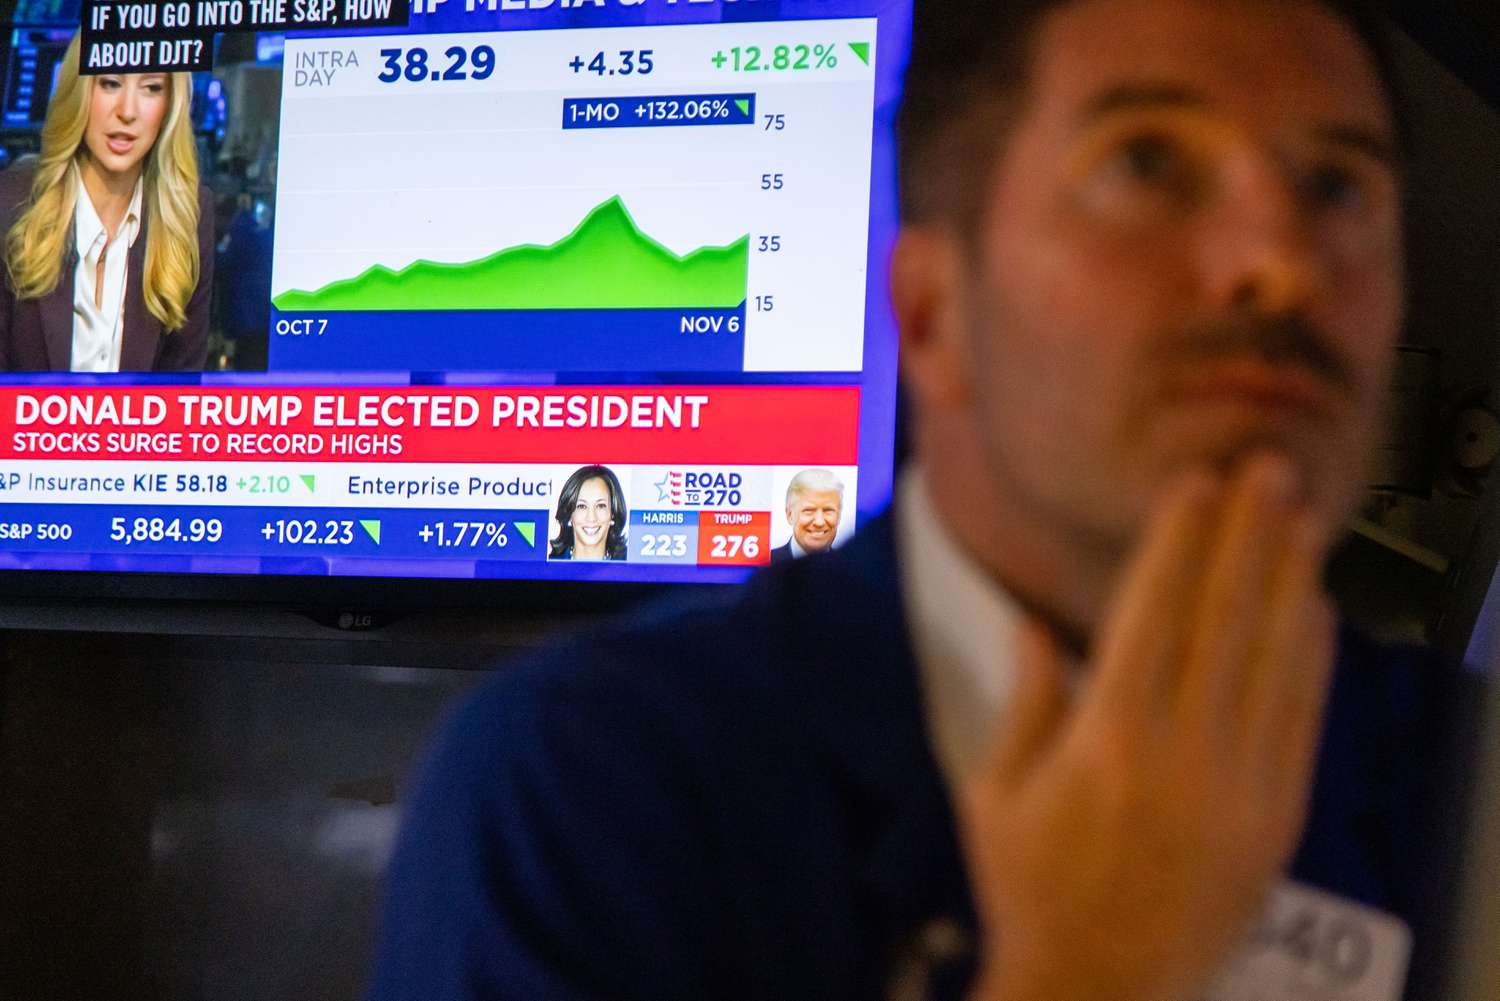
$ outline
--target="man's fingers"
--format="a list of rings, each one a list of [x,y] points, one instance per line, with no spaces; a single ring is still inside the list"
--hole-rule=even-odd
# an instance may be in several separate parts
[[[1242,710],[1241,702],[1252,670],[1252,652],[1263,645],[1259,639],[1278,581],[1298,487],[1296,469],[1289,460],[1271,452],[1250,457],[1231,484],[1220,531],[1205,553],[1208,567],[1193,617],[1194,624],[1186,655],[1182,660],[1178,703],[1184,718],[1197,721],[1214,732],[1234,737],[1230,726]]]
[[[1247,677],[1241,729],[1244,740],[1260,745],[1257,751],[1275,752],[1280,767],[1312,756],[1323,718],[1334,659],[1336,617],[1321,587],[1322,540],[1310,514],[1297,518],[1285,544],[1270,605]]]
[[[1204,553],[1216,523],[1222,488],[1215,475],[1205,471],[1190,473],[1173,486],[1149,526],[1140,550],[1127,569],[1113,606],[1107,614],[1092,656],[1094,673],[1086,697],[1089,707],[1110,715],[1145,712],[1154,715],[1163,710],[1170,683],[1185,652],[1204,568]]]
[[[1337,658],[1337,617],[1329,600],[1321,595],[1305,609],[1302,631],[1304,639],[1301,645],[1306,657],[1304,673],[1307,683],[1292,688],[1280,708],[1273,702],[1266,711],[1269,715],[1278,713],[1289,721],[1289,737],[1282,746],[1283,760],[1278,764],[1282,774],[1299,777],[1305,790],[1310,785],[1331,692],[1334,668]]]
[[[995,776],[1010,785],[1023,781],[1061,729],[1068,712],[1067,659],[1051,630],[1039,621],[1028,616],[1019,627],[1016,639],[1016,686],[1010,706],[999,730],[994,754]]]

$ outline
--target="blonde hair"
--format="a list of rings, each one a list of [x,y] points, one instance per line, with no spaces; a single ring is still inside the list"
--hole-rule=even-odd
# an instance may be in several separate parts
[[[28,206],[5,238],[5,262],[10,284],[18,299],[37,299],[54,292],[59,282],[75,212],[80,174],[80,160],[87,152],[83,142],[96,78],[79,74],[80,40],[76,34],[62,61],[57,85],[50,99]],[[169,109],[155,144],[147,154],[143,176],[143,213],[148,223],[143,288],[146,309],[169,331],[180,329],[186,321],[186,307],[198,284],[200,269],[198,185],[199,176],[191,124],[191,75],[187,73],[169,73]]]

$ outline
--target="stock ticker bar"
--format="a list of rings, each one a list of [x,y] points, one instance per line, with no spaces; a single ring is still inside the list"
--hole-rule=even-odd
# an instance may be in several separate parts
[[[550,512],[540,510],[262,507],[159,505],[7,505],[0,519],[0,552],[19,554],[71,554],[155,556],[264,557],[317,556],[329,559],[547,561]],[[645,511],[632,514],[628,559],[634,562],[691,566],[755,566],[770,562],[770,513],[761,511]]]

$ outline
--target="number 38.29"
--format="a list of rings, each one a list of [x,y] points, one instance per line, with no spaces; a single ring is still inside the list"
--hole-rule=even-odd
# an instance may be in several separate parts
[[[496,66],[496,57],[493,48],[487,45],[480,45],[471,50],[456,45],[447,49],[443,55],[449,60],[447,67],[440,70],[429,66],[429,52],[422,47],[382,49],[380,54],[385,61],[383,70],[378,78],[382,83],[393,83],[403,78],[410,82],[421,82],[425,80],[485,80],[493,74]],[[467,68],[471,62],[473,68],[471,73]]]

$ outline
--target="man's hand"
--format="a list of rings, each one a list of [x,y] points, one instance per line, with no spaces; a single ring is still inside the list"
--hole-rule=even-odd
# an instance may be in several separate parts
[[[1202,987],[1247,929],[1272,881],[1285,869],[1303,826],[1334,653],[1334,616],[1319,583],[1326,547],[1316,524],[1300,507],[1294,469],[1280,457],[1263,455],[1250,458],[1227,485],[1203,473],[1185,478],[1156,513],[1096,639],[1077,702],[1068,698],[1063,655],[1046,628],[1033,622],[1022,631],[1017,697],[987,768],[970,782],[958,804],[966,852],[985,933],[984,964],[973,1001],[1180,1001]]]

